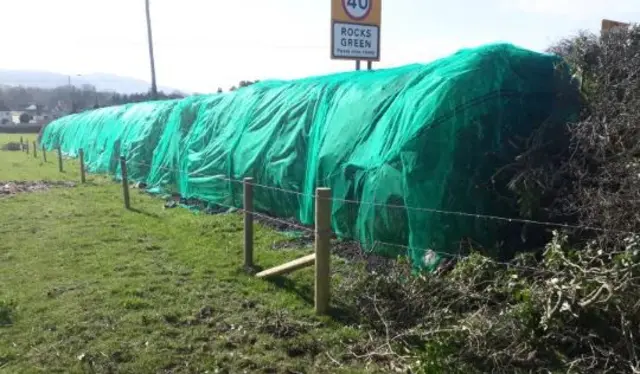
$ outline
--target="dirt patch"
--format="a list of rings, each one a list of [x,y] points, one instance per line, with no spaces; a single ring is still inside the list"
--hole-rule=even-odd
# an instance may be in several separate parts
[[[3,197],[13,195],[20,193],[36,192],[49,190],[50,188],[63,187],[75,187],[76,184],[72,182],[62,181],[0,181],[0,197]]]
[[[0,150],[5,151],[21,151],[22,149],[22,145],[18,142],[10,142],[0,146]]]

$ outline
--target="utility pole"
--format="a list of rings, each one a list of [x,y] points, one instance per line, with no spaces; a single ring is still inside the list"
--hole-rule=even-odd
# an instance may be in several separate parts
[[[74,104],[73,93],[73,87],[71,84],[71,75],[68,75],[68,87],[69,91],[70,107],[70,113],[75,113],[76,109]]]
[[[72,86],[71,81],[71,75],[68,75],[68,85],[70,98],[71,112],[72,113],[76,113],[77,109],[76,106],[74,99],[74,86]],[[82,76],[82,74],[75,74],[75,76],[79,76],[78,77]]]
[[[152,100],[157,100],[157,90],[155,70],[155,66],[153,48],[152,32],[151,23],[149,4],[149,0],[145,0],[146,10],[146,14],[148,37],[148,42],[150,59],[151,75],[151,90]]]

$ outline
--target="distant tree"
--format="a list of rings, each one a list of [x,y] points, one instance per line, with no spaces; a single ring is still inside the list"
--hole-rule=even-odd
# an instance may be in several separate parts
[[[258,80],[254,81],[243,80],[238,83],[238,86],[232,86],[230,89],[230,91],[234,91],[240,88],[246,87],[259,82]]]
[[[239,87],[246,87],[258,82],[259,81],[246,81],[244,80],[239,82]]]
[[[26,113],[22,113],[19,117],[19,121],[21,124],[25,124],[30,122],[32,120],[32,116],[30,114]]]
[[[42,114],[50,113],[59,116],[66,114],[79,112],[89,109],[94,109],[96,101],[102,107],[153,100],[150,92],[144,92],[132,94],[123,94],[111,92],[98,91],[95,86],[86,84],[79,87],[60,86],[52,89],[31,87],[17,87],[0,85],[0,109],[7,108],[6,110],[24,108],[35,103]],[[158,92],[158,99],[163,100],[185,98],[184,93],[173,91],[169,93]]]

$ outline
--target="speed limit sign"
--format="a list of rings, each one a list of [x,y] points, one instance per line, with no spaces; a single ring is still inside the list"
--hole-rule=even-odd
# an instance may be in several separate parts
[[[367,18],[371,11],[371,0],[342,0],[342,5],[345,12],[351,19],[358,21]]]
[[[374,61],[380,61],[380,36],[382,0],[331,0],[331,59],[348,59]]]

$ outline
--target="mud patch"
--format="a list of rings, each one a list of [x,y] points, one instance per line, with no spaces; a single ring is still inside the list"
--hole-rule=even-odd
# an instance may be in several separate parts
[[[0,146],[0,151],[14,151],[12,152],[22,151],[22,144],[21,144],[17,142],[9,142]]]
[[[24,193],[46,191],[52,188],[66,187],[68,188],[75,187],[76,183],[65,181],[0,181],[0,198],[13,195],[20,193]]]
[[[5,151],[22,151],[22,147],[21,143],[17,142],[9,142],[0,146],[0,150]]]

